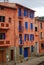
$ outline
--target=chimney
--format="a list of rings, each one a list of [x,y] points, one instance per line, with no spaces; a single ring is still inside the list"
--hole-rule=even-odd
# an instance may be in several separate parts
[[[9,2],[9,0],[4,0],[4,2]]]

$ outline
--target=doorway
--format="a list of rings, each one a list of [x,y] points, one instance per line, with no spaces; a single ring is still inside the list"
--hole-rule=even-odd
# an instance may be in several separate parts
[[[35,51],[37,55],[39,52],[39,45],[37,41],[35,44]]]

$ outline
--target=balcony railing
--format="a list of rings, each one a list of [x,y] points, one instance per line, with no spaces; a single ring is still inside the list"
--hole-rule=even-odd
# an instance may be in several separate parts
[[[0,22],[0,29],[7,29],[5,30],[9,29],[9,23],[4,22]]]
[[[19,42],[19,46],[23,46],[24,43],[23,40]]]
[[[10,41],[8,40],[0,40],[0,48],[2,46],[7,47],[5,46],[10,46]]]
[[[23,26],[19,26],[19,32],[23,32]]]

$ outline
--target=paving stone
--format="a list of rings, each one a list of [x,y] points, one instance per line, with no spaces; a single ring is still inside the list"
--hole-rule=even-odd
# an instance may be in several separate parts
[[[44,61],[44,55],[43,57],[39,57],[31,59],[31,61],[29,58],[29,60],[22,63],[16,64],[17,65],[37,65],[41,62]]]

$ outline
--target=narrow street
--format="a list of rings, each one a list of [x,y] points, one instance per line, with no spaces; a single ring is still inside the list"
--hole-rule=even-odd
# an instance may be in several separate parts
[[[38,58],[29,59],[28,61],[26,61],[23,62],[15,65],[39,65],[41,64],[39,63],[43,62],[43,64],[40,65],[42,65],[44,65],[44,61],[44,56],[40,57],[36,57]]]

